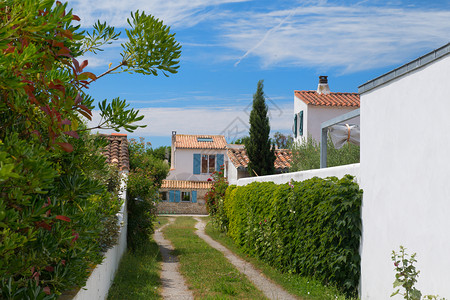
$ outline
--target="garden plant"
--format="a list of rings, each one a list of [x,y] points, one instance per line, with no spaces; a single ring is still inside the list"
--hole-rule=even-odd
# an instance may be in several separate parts
[[[105,75],[123,71],[157,75],[159,70],[165,74],[177,72],[180,47],[167,27],[154,17],[136,11],[128,21],[132,28],[126,30],[128,41],[124,42],[121,63],[98,76],[85,70],[89,61],[77,61],[81,56],[89,52],[99,53],[102,47],[118,39],[119,35],[114,28],[98,21],[88,33],[79,29],[80,18],[67,9],[67,5],[53,0],[5,0],[0,2],[0,109],[0,299],[54,299],[67,290],[83,286],[92,268],[102,261],[102,253],[114,244],[117,233],[116,214],[120,207],[118,170],[108,166],[101,153],[107,142],[102,137],[90,135],[91,129],[111,128],[117,131],[121,128],[131,132],[139,127],[135,122],[143,120],[138,111],[129,108],[125,101],[118,98],[99,102],[98,107],[102,121],[89,129],[85,121],[91,120],[96,101],[86,93],[89,86]]]

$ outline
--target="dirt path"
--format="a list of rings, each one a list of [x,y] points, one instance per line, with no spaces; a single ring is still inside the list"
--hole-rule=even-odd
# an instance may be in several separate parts
[[[172,255],[171,252],[174,248],[170,241],[164,238],[162,231],[164,227],[169,225],[174,222],[174,218],[169,218],[169,222],[160,228],[155,231],[154,236],[154,240],[159,246],[163,261],[162,266],[161,276],[162,286],[162,295],[164,299],[194,299],[192,292],[186,287],[185,281],[182,275],[178,272],[179,265],[177,257]]]
[[[253,284],[260,290],[270,299],[299,299],[294,296],[290,294],[283,289],[278,285],[274,283],[265,277],[260,271],[256,269],[249,263],[238,257],[225,247],[211,238],[207,235],[206,235],[204,230],[206,225],[204,221],[200,218],[196,217],[195,218],[198,222],[195,227],[197,228],[196,234],[211,246],[217,250],[222,252],[227,259],[242,273],[246,275]]]

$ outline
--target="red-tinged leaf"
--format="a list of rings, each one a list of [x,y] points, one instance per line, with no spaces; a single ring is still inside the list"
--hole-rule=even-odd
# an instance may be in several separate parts
[[[64,131],[66,132],[62,132],[65,134],[75,138],[78,139],[79,137],[78,133],[75,131]]]
[[[50,287],[48,286],[47,286],[43,288],[43,292],[48,295],[52,294],[51,293]]]
[[[80,66],[80,70],[82,71],[88,64],[88,60],[84,60]]]
[[[57,53],[57,56],[65,56],[70,57],[70,53],[71,53],[69,48],[65,47],[63,47],[59,49]]]
[[[53,272],[54,271],[54,267],[50,266],[46,266],[48,267],[45,267],[45,270],[49,272]]]
[[[73,20],[80,21],[80,18],[76,15],[71,15],[73,16]]]
[[[87,113],[92,116],[92,113],[90,109],[84,105],[82,104],[81,104],[77,106],[79,107],[79,108]]]
[[[74,236],[71,242],[72,244],[79,238],[79,234],[73,230],[72,235],[73,236]]]
[[[61,32],[63,36],[64,36],[70,39],[73,39],[73,35],[71,31],[69,30],[65,30]]]
[[[48,106],[49,105],[40,107],[41,110],[45,113],[50,116],[51,114],[50,110]]]
[[[92,119],[91,115],[90,115],[84,111],[81,110],[77,111],[89,120],[92,121]]]
[[[77,78],[81,81],[89,79],[88,78],[93,80],[94,82],[97,78],[98,77],[94,74],[90,72],[85,72],[81,73]]]
[[[66,264],[66,260],[62,259],[64,260],[61,260],[61,265],[65,266]]]
[[[58,5],[61,5],[61,2],[60,1],[56,1],[57,6]]]
[[[66,222],[70,222],[71,220],[69,217],[61,215],[57,215],[55,218]]]
[[[49,85],[49,88],[52,89],[56,89],[64,93],[65,95],[65,88],[64,86],[59,84],[54,84],[52,81]]]
[[[51,226],[44,221],[38,221],[40,222],[35,222],[36,227],[40,227],[45,229],[49,231],[51,231]]]
[[[66,152],[71,152],[73,151],[73,147],[72,145],[68,143],[64,143],[60,142],[61,143],[56,143]]]
[[[75,99],[75,105],[77,105],[81,103],[82,102],[82,98],[80,94],[78,93]]]
[[[77,59],[73,58],[73,63],[77,74],[78,73],[80,72],[80,67],[79,63]]]
[[[64,125],[71,125],[72,123],[69,119],[65,119],[61,121],[61,124]]]

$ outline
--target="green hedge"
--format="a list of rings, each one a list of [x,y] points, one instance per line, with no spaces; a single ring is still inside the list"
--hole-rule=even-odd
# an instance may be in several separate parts
[[[312,276],[320,280],[325,284],[335,285],[349,296],[356,295],[357,288],[360,276],[360,261],[359,248],[361,232],[361,217],[360,212],[362,192],[354,181],[352,176],[348,175],[339,180],[335,176],[325,179],[315,178],[299,182],[278,185],[271,182],[255,182],[243,187],[229,186],[225,196],[225,212],[229,222],[227,234],[246,252],[262,259],[281,270],[306,276]]]

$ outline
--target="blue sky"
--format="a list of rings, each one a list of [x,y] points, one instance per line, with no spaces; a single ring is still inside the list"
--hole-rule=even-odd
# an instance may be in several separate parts
[[[69,0],[69,6],[81,19],[82,27],[87,29],[99,19],[119,29],[128,27],[126,21],[131,11],[140,10],[162,19],[176,34],[176,39],[183,46],[179,72],[167,78],[163,76],[146,76],[125,73],[110,75],[92,83],[89,93],[97,100],[119,97],[144,114],[147,127],[134,132],[130,137],[144,137],[156,147],[169,144],[172,130],[185,134],[224,134],[229,141],[248,133],[248,116],[258,80],[263,79],[269,108],[272,134],[277,131],[290,135],[293,117],[293,100],[294,90],[316,90],[319,75],[328,75],[331,92],[356,92],[359,85],[449,42],[450,22],[450,0],[440,1],[363,1],[213,0],[96,0]],[[98,75],[108,69],[108,63],[115,65],[120,61],[121,39],[97,55],[86,55],[89,62],[88,70]]]

